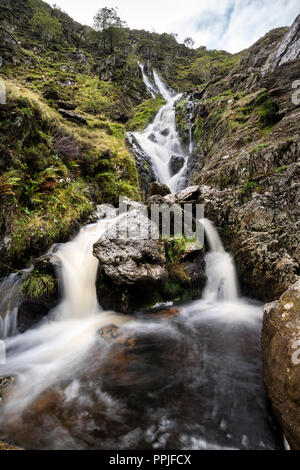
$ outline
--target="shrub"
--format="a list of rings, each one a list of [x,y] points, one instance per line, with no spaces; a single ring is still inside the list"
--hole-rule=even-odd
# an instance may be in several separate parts
[[[272,102],[271,100],[267,99],[261,106],[261,112],[260,110],[261,118],[261,122],[262,122],[264,126],[270,126],[276,124],[279,120],[280,118],[278,114],[279,107],[278,107],[277,103]]]

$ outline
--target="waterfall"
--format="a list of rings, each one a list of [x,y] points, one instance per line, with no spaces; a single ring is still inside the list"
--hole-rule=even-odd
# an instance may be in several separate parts
[[[108,227],[109,222],[106,219],[96,224],[86,226],[82,228],[76,238],[72,241],[68,243],[60,245],[55,254],[61,262],[61,276],[63,284],[64,298],[62,302],[57,309],[57,314],[63,318],[83,318],[95,314],[101,310],[97,300],[95,285],[98,266],[98,260],[93,256],[92,249],[94,243],[98,240]]]
[[[150,158],[156,171],[159,182],[167,184],[173,193],[183,188],[187,165],[187,157],[181,144],[180,138],[176,129],[175,116],[175,105],[182,95],[173,93],[165,84],[157,72],[153,73],[155,84],[153,85],[147,76],[142,65],[140,64],[145,84],[152,96],[158,92],[164,97],[166,103],[159,111],[155,117],[153,122],[149,124],[145,130],[141,132],[135,132],[133,136],[141,148]],[[180,161],[180,168],[174,172],[171,166],[172,157]]]
[[[3,279],[0,285],[0,339],[4,339],[17,333],[17,321],[18,309],[21,301],[22,291],[22,284],[26,275],[33,269],[31,268],[19,273],[14,273]]]
[[[57,273],[63,286],[63,297],[60,303],[41,324],[23,334],[16,334],[18,300],[22,282],[22,276],[15,274],[6,279],[1,287],[6,286],[6,290],[1,289],[2,297],[0,307],[5,309],[10,315],[10,319],[1,324],[6,337],[5,341],[6,351],[6,364],[0,366],[0,376],[17,377],[17,382],[14,392],[5,406],[4,413],[9,415],[21,412],[38,394],[60,378],[79,365],[96,339],[97,333],[101,327],[111,324],[120,326],[130,320],[130,316],[119,315],[111,312],[103,312],[97,300],[96,289],[96,279],[98,267],[98,261],[92,254],[93,245],[100,237],[105,235],[124,215],[116,215],[118,211],[110,209],[105,218],[100,220],[96,223],[82,228],[77,236],[71,242],[54,246],[49,253],[53,253],[62,261]],[[14,336],[8,334],[13,332]]]
[[[208,301],[215,301],[219,300],[232,301],[237,301],[238,297],[238,282],[234,262],[230,254],[225,251],[222,242],[216,229],[213,223],[207,219],[203,219],[199,222],[203,223],[210,251],[205,257],[206,265],[207,285],[204,292],[204,299]]]
[[[146,74],[144,70],[145,66],[143,64],[139,63],[139,66],[141,70],[143,78],[143,80],[146,86],[152,97],[153,98],[155,98],[157,93],[157,90],[150,80]]]
[[[189,133],[189,150],[190,156],[192,153],[194,148],[193,135],[193,120],[195,108],[195,104],[193,95],[192,94],[189,98],[188,103],[187,110],[188,108],[188,113]]]

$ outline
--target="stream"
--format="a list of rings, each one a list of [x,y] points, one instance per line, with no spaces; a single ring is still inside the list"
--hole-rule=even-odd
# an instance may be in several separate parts
[[[63,287],[62,301],[39,325],[23,334],[17,334],[16,323],[20,285],[20,275],[13,275],[2,281],[0,299],[1,333],[6,345],[6,364],[0,366],[0,376],[15,378],[0,407],[0,438],[15,442],[29,449],[199,450],[216,449],[283,449],[282,435],[271,416],[261,377],[260,335],[262,320],[262,304],[241,297],[233,258],[224,249],[216,228],[210,220],[202,220],[209,248],[205,258],[207,283],[202,299],[172,306],[175,314],[169,317],[157,316],[155,311],[167,309],[167,305],[161,305],[151,313],[139,312],[131,317],[103,311],[97,299],[95,286],[99,261],[92,255],[93,244],[104,235],[118,216],[112,213],[94,224],[83,227],[72,242],[54,246],[51,250],[59,259],[62,265],[57,274]],[[145,82],[152,96],[159,92],[167,100],[150,125],[141,133],[134,134],[142,149],[151,157],[161,182],[168,183],[174,193],[183,183],[188,156],[182,148],[175,124],[175,104],[179,97],[168,89],[158,74],[154,71],[154,83],[142,69]],[[172,177],[168,164],[173,154],[184,157],[184,166]],[[99,333],[108,325],[114,325],[112,330],[119,333],[115,340],[108,340]]]

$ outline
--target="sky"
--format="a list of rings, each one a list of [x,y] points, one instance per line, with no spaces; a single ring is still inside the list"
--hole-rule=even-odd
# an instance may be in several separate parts
[[[133,29],[143,29],[160,33],[178,33],[178,42],[182,42],[187,37],[192,37],[195,42],[195,47],[205,46],[209,49],[220,49],[235,53],[247,48],[271,29],[281,26],[289,26],[300,12],[300,0],[180,0],[119,0],[51,0],[46,2],[50,4],[56,3],[75,20],[83,24],[93,26],[93,18],[97,10],[103,7],[118,7],[119,16]]]

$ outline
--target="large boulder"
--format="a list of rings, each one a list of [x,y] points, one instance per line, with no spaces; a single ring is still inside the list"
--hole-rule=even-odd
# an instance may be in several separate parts
[[[94,246],[93,253],[100,263],[100,280],[97,284],[99,299],[104,308],[112,308],[126,312],[141,306],[147,295],[151,296],[153,290],[167,279],[166,260],[164,246],[158,235],[157,227],[153,225],[144,212],[144,206],[133,202],[127,217],[119,220],[117,226],[110,229]],[[151,239],[151,232],[156,233],[156,239]]]
[[[280,299],[265,306],[262,336],[263,366],[263,378],[269,396],[272,402],[274,412],[279,422],[292,449],[300,450],[300,410],[299,406],[300,398],[300,279],[282,295]]]
[[[130,209],[126,218],[119,218],[117,225],[112,227],[95,243],[93,252],[100,265],[97,283],[97,290],[99,301],[104,309],[129,313],[150,307],[158,302],[181,299],[184,295],[186,299],[199,297],[206,281],[204,273],[205,268],[202,251],[199,246],[188,244],[184,238],[179,242],[172,238],[162,239],[158,225],[148,217],[150,213],[147,207],[133,201],[127,200]],[[166,202],[163,197],[158,196],[161,202]]]

